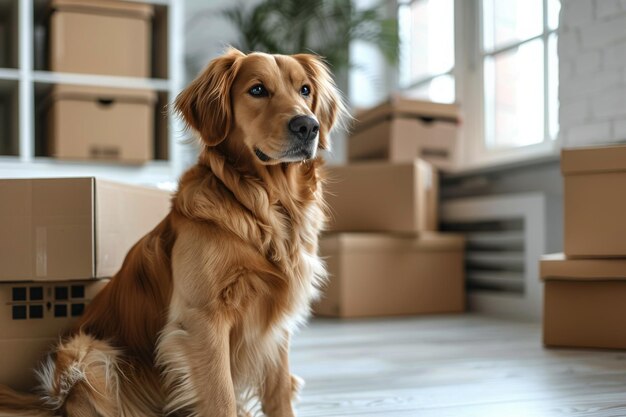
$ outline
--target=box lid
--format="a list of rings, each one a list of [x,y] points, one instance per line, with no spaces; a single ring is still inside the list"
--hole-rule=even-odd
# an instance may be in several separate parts
[[[154,7],[149,4],[144,4],[136,2],[132,2],[112,0],[52,0],[50,4],[52,9],[63,11],[70,11],[86,13],[112,14],[128,16],[129,15],[139,18],[147,19],[152,17],[154,13]]]
[[[52,101],[61,100],[72,100],[99,101],[105,104],[117,101],[122,102],[130,102],[150,104],[156,102],[157,96],[156,92],[152,90],[138,89],[127,89],[99,87],[76,85],[59,84],[53,87],[49,97]]]
[[[431,251],[463,250],[465,244],[465,240],[463,236],[454,234],[429,232],[422,233],[418,235],[412,234],[365,233],[348,233],[335,233],[324,235],[320,242],[327,251],[338,251],[343,249],[354,250],[365,250],[378,251],[382,250],[393,251],[405,249]]]
[[[561,151],[561,170],[564,175],[576,174],[594,172],[607,172],[626,171],[626,145],[619,145],[617,146],[589,147],[587,148],[565,149]]]
[[[552,280],[596,281],[617,280],[626,280],[626,259],[567,259],[563,253],[542,256],[540,264],[540,273],[541,279],[545,281]]]
[[[418,118],[444,120],[456,123],[460,120],[459,113],[459,107],[455,104],[446,104],[420,100],[410,99],[398,96],[392,96],[390,99],[375,107],[358,113],[355,117],[359,124],[370,124],[375,122],[392,116],[399,117]]]

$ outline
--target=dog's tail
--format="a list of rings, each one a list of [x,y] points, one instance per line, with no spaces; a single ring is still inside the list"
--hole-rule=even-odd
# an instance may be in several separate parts
[[[0,385],[0,417],[50,417],[60,414],[74,416],[91,416],[110,417],[119,415],[118,388],[119,376],[117,371],[118,359],[118,352],[106,342],[97,340],[87,334],[79,333],[58,344],[54,354],[47,358],[37,372],[41,385],[41,395],[23,394]]]
[[[32,394],[20,393],[4,385],[0,385],[0,417],[52,417],[55,415],[53,410],[50,407],[46,405],[45,401],[37,395]]]

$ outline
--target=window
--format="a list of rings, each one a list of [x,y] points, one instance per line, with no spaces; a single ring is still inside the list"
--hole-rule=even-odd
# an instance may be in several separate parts
[[[554,139],[558,131],[558,117],[556,32],[560,3],[556,0],[483,0],[481,9],[482,43],[481,48],[483,75],[484,138],[487,149],[519,147],[537,144]]]
[[[456,97],[455,92],[455,82],[453,74],[454,66],[454,0],[414,0],[399,3],[398,17],[401,45],[399,83],[405,94],[410,97],[433,100],[439,102],[454,102]]]
[[[402,43],[399,70],[399,85],[406,96],[442,102],[460,102],[463,113],[464,166],[482,165],[526,158],[532,155],[545,155],[556,149],[554,141],[558,134],[558,83],[557,30],[560,0],[405,0],[398,5],[400,37]]]

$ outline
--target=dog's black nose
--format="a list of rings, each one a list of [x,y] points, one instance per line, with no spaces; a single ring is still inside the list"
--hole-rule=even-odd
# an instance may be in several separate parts
[[[312,117],[302,115],[293,117],[288,123],[288,127],[290,132],[292,133],[298,138],[304,141],[312,139],[316,136],[319,131],[319,123]]]

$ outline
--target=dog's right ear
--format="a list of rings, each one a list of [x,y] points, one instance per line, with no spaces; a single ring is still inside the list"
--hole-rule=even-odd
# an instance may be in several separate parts
[[[229,48],[225,54],[211,61],[205,70],[186,88],[178,95],[175,101],[175,108],[189,126],[198,132],[207,146],[214,146],[220,143],[228,136],[232,123],[232,113],[230,91],[239,67],[238,60],[246,55],[234,48]]]

